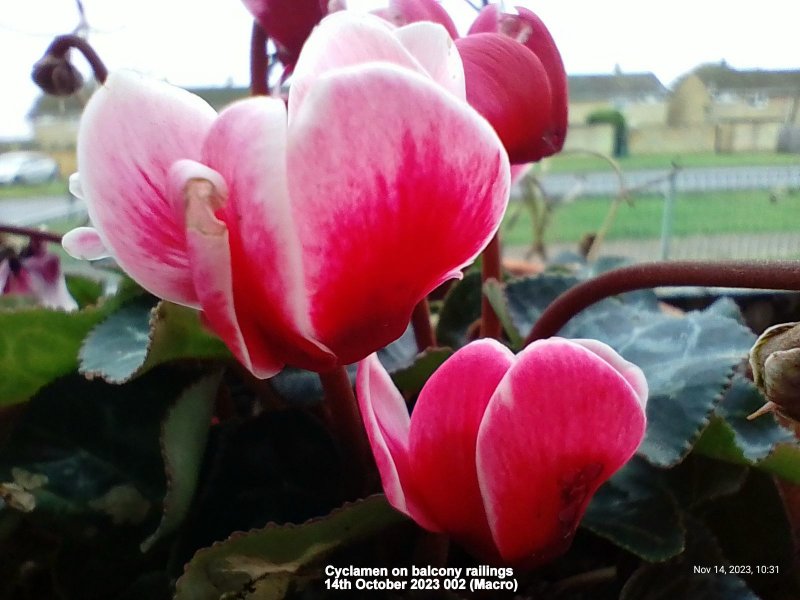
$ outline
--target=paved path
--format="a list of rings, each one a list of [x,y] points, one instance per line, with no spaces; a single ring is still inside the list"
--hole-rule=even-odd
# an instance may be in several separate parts
[[[677,192],[695,192],[729,190],[773,189],[800,188],[800,158],[797,165],[721,167],[701,167],[681,169],[677,174],[676,187]],[[579,186],[583,195],[615,195],[619,190],[619,181],[616,174],[609,169],[601,172],[577,173],[560,173],[546,174],[541,177],[542,185],[548,193],[559,196],[569,193]],[[645,185],[655,194],[666,190],[669,169],[641,169],[633,171],[624,171],[623,175],[627,188],[637,188]]]
[[[800,258],[800,225],[796,233],[736,234],[696,235],[672,238],[669,250],[669,259],[691,259]],[[659,239],[644,239],[642,240],[613,240],[605,242],[600,252],[600,256],[627,256],[641,262],[661,259],[661,243]],[[563,252],[575,252],[578,246],[574,243],[553,243],[548,246],[549,256],[554,257]],[[505,248],[505,255],[511,258],[520,259],[525,258],[528,248],[524,246],[513,246]]]
[[[34,197],[16,200],[0,200],[0,223],[21,226],[32,226],[51,220],[59,219],[73,215],[84,214],[86,210],[83,202],[76,199],[71,200],[66,196]]]

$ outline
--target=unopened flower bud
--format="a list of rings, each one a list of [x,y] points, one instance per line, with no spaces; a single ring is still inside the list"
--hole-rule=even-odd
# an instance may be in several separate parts
[[[32,72],[32,79],[45,93],[57,96],[69,96],[81,89],[84,81],[82,75],[69,61],[68,56],[58,57],[48,54],[35,63]]]
[[[750,352],[750,363],[753,374],[754,381],[766,398],[767,403],[748,418],[754,418],[768,412],[777,412],[796,421],[800,421],[800,323],[786,323],[773,326],[765,331],[758,339]]]

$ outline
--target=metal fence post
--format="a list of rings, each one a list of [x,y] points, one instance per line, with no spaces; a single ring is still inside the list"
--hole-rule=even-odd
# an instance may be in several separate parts
[[[674,166],[667,179],[667,187],[662,217],[661,240],[661,259],[666,261],[669,257],[674,215],[674,207],[676,192],[676,183],[678,170]]]

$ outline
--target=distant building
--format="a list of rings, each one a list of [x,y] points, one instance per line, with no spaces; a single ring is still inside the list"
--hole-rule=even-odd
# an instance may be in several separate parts
[[[611,74],[568,75],[570,124],[585,124],[588,116],[597,110],[613,108],[621,112],[625,117],[629,125],[634,127],[650,123],[663,123],[665,119],[666,104],[669,96],[669,91],[652,72],[624,73],[618,68]]]
[[[93,82],[78,93],[65,98],[43,95],[37,98],[27,116],[33,128],[35,142],[38,147],[48,152],[73,151],[77,140],[78,125],[82,111],[96,87]],[[249,96],[248,88],[229,86],[221,87],[188,88],[189,91],[203,98],[217,111],[234,101]]]

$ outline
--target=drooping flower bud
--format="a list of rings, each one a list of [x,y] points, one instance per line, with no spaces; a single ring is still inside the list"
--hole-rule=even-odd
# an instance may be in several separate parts
[[[83,87],[84,79],[80,72],[72,65],[69,59],[69,53],[59,56],[49,53],[34,64],[31,75],[34,82],[47,94],[58,96],[68,96],[74,94]]]
[[[766,398],[767,403],[748,418],[755,418],[767,412],[775,412],[800,422],[800,323],[795,322],[776,325],[766,330],[758,339],[750,352],[750,363],[753,374],[754,381]]]

